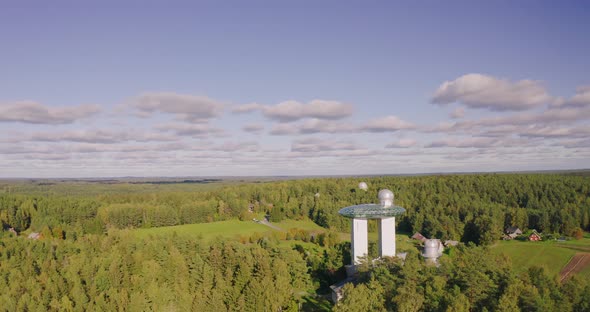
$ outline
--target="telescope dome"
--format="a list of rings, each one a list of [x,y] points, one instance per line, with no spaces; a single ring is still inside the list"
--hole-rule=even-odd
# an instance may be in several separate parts
[[[368,187],[367,183],[364,182],[360,182],[358,186],[358,188],[366,191],[368,188]]]
[[[393,192],[387,189],[383,189],[379,191],[378,196],[379,200],[392,200],[394,199],[394,195]]]

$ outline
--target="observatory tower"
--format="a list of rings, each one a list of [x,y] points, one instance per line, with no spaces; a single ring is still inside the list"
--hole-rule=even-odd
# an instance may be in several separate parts
[[[354,265],[360,263],[360,258],[368,254],[368,238],[367,219],[378,219],[379,231],[379,257],[390,256],[396,256],[395,223],[395,217],[404,213],[406,209],[394,205],[394,194],[390,190],[384,189],[378,192],[380,204],[363,204],[342,208],[338,213],[345,217],[352,218],[352,223],[351,240],[352,244],[351,248],[352,264]]]

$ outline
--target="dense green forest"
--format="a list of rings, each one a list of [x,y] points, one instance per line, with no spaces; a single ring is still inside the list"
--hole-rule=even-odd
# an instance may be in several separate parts
[[[459,175],[362,178],[371,185],[367,192],[357,189],[359,178],[317,179],[236,184],[215,189],[195,192],[189,190],[177,191],[171,188],[153,192],[118,192],[118,185],[110,187],[115,191],[92,195],[68,195],[63,192],[39,192],[33,187],[27,192],[15,192],[6,187],[0,194],[0,219],[4,228],[12,227],[18,232],[30,229],[40,231],[46,228],[75,233],[102,233],[108,228],[153,227],[217,221],[234,218],[249,219],[249,211],[268,213],[272,221],[309,218],[321,226],[338,231],[348,231],[349,221],[336,213],[340,208],[353,204],[375,202],[377,192],[384,187],[394,191],[396,204],[407,208],[407,214],[399,218],[399,229],[408,232],[420,232],[429,237],[459,240],[479,244],[488,244],[499,238],[504,228],[511,226],[532,229],[542,232],[569,235],[578,229],[590,230],[590,179],[585,176],[546,174],[529,175],[509,174],[483,174],[479,175]]]
[[[329,285],[345,277],[343,266],[350,261],[348,243],[338,243],[333,234],[313,248],[305,243],[283,244],[278,238],[260,236],[244,241],[219,240],[204,242],[198,238],[174,236],[138,239],[127,229],[156,227],[236,219],[249,220],[258,215],[267,214],[272,222],[290,219],[309,219],[333,233],[349,231],[350,221],[337,215],[339,209],[352,204],[376,202],[379,189],[390,188],[395,194],[395,203],[406,208],[407,213],[398,219],[398,230],[409,233],[419,231],[429,237],[460,240],[467,244],[453,250],[437,267],[426,265],[415,250],[410,250],[405,263],[392,259],[362,267],[357,283],[345,286],[344,299],[333,308],[339,311],[391,310],[396,311],[558,311],[590,311],[590,286],[587,281],[573,278],[561,284],[538,267],[523,273],[513,268],[508,259],[491,253],[486,246],[500,239],[505,227],[516,226],[545,233],[569,236],[578,231],[590,231],[590,178],[581,175],[539,174],[475,174],[467,175],[303,179],[297,180],[197,185],[166,185],[69,183],[47,184],[2,182],[0,193],[0,311],[113,311],[164,311],[291,311],[317,309],[307,302],[315,293],[326,294]],[[25,239],[30,232],[41,232],[41,240]],[[369,191],[358,190],[360,180],[368,183]]]

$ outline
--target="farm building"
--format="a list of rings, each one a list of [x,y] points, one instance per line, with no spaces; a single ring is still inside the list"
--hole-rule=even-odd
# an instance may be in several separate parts
[[[459,243],[458,241],[450,240],[446,240],[445,242],[444,240],[444,245],[447,247],[457,246]]]
[[[507,233],[505,234],[514,234],[521,235],[523,233],[521,229],[517,227],[508,227],[505,232]]]
[[[420,241],[424,242],[427,238],[422,235],[421,233],[417,232],[410,238],[417,240],[421,240]]]
[[[530,234],[529,239],[531,241],[538,241],[542,240],[541,236],[536,230],[532,230],[534,231]]]
[[[523,234],[522,230],[517,227],[508,227],[505,232],[510,239],[513,239],[517,237],[518,236]]]

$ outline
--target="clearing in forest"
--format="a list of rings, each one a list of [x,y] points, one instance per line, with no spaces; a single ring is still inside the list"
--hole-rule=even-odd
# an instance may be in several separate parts
[[[491,249],[495,252],[505,254],[511,258],[514,267],[517,271],[526,270],[533,266],[540,266],[545,268],[549,275],[561,275],[576,254],[590,254],[590,238],[585,238],[580,240],[573,240],[565,242],[548,241],[534,242],[513,240],[511,241],[500,241]],[[574,274],[578,274],[582,277],[590,277],[590,266],[580,267],[570,273],[570,275]]]
[[[564,281],[570,277],[574,274],[578,273],[584,270],[585,268],[590,267],[590,253],[576,253],[571,259],[564,268],[560,271],[560,281]]]

